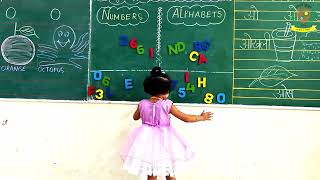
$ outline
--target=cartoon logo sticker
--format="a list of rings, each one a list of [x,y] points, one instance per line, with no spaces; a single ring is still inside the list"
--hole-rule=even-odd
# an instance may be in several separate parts
[[[307,4],[298,4],[300,5],[296,6],[296,14],[300,23],[304,25],[305,24],[308,22],[311,16],[311,6]]]
[[[292,25],[291,28],[292,31],[301,32],[310,32],[318,30],[316,28],[317,25],[314,24],[315,21],[317,21],[316,12],[315,14],[312,10],[312,8],[309,4],[303,3],[301,4],[299,4],[295,7],[296,11],[296,16],[299,23],[300,24]]]

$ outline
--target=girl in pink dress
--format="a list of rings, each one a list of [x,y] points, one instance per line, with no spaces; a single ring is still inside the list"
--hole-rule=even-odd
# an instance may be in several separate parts
[[[169,76],[161,72],[161,67],[154,67],[151,72],[151,75],[144,80],[144,91],[152,96],[148,99],[144,99],[139,102],[138,107],[133,116],[134,120],[142,119],[142,125],[134,130],[130,135],[121,152],[121,157],[124,162],[124,168],[130,173],[137,175],[144,175],[148,176],[148,180],[156,180],[158,176],[166,176],[166,180],[176,180],[175,175],[177,166],[177,163],[190,160],[194,155],[187,142],[176,132],[174,128],[170,126],[170,114],[185,122],[195,122],[207,120],[210,120],[212,116],[212,112],[203,112],[199,115],[192,115],[186,114],[178,110],[171,100],[167,99],[171,88],[171,80]]]

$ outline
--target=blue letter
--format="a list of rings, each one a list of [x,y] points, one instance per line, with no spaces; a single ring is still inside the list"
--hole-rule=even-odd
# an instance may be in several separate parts
[[[133,87],[132,83],[132,79],[125,79],[125,89],[132,89]]]
[[[93,75],[94,80],[101,80],[102,78],[102,71],[95,71],[94,70]]]

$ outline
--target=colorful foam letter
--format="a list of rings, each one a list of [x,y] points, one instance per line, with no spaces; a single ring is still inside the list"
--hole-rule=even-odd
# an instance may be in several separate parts
[[[108,98],[112,98],[114,96],[111,94],[110,87],[107,87],[106,90],[106,97]]]
[[[149,48],[149,55],[150,59],[153,59],[154,57],[153,48]]]
[[[216,99],[217,97],[217,102],[220,104],[224,104],[226,102],[226,98],[225,93],[218,93]]]
[[[98,101],[99,100],[103,99],[104,95],[104,93],[102,89],[98,89],[97,88],[95,97]]]
[[[88,86],[87,92],[88,96],[90,96],[94,94],[95,92],[95,87],[93,86]]]
[[[184,76],[185,82],[189,82],[189,72],[185,72]]]
[[[172,80],[172,82],[171,87],[172,85],[172,90],[175,89],[178,83],[178,80]]]
[[[202,51],[202,47],[200,42],[193,42],[193,47],[194,51],[201,52]]]
[[[106,87],[110,85],[111,78],[106,76],[104,77],[103,77],[102,81],[102,85]]]
[[[126,90],[131,89],[133,88],[132,82],[132,79],[125,79],[125,89],[128,89]]]
[[[128,36],[126,35],[120,35],[119,40],[119,45],[122,46],[128,46],[128,41],[129,43]]]
[[[101,80],[102,78],[102,71],[93,71],[93,79],[97,81]]]
[[[197,60],[197,59],[193,57],[194,55],[199,56],[199,53],[195,51],[192,51],[189,56],[190,61],[194,61],[193,62]]]
[[[198,88],[200,88],[202,86],[204,89],[206,86],[206,77],[203,77],[201,80],[201,77],[198,77]]]
[[[207,60],[203,54],[200,54],[199,61],[198,59],[198,64],[205,63],[207,63]]]

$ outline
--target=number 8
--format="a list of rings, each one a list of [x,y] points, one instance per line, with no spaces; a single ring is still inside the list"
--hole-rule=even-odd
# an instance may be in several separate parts
[[[211,93],[206,93],[204,100],[205,103],[210,104],[211,104],[213,99],[214,99],[214,95]]]

